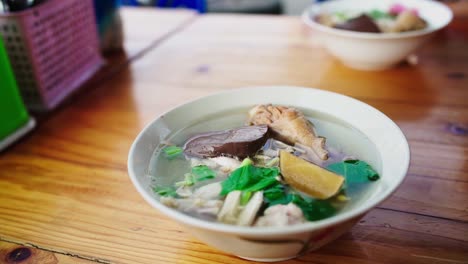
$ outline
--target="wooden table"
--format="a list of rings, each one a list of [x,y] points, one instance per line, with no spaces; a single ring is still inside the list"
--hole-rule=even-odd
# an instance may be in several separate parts
[[[126,46],[130,55],[125,61],[109,60],[120,66],[90,84],[77,96],[42,120],[35,132],[0,155],[0,263],[250,263],[205,245],[193,238],[177,224],[156,211],[143,200],[132,185],[126,171],[127,153],[134,138],[144,125],[166,110],[190,99],[215,92],[244,86],[285,84],[321,88],[355,97],[379,109],[391,118],[402,128],[410,143],[412,158],[408,176],[403,184],[391,198],[373,210],[350,231],[335,242],[317,251],[284,263],[468,263],[468,18],[459,18],[417,53],[419,60],[416,66],[405,65],[383,72],[361,72],[346,68],[314,44],[314,38],[296,17],[216,15],[193,16],[170,11],[172,16],[159,15],[161,11],[142,11],[147,17],[130,16]],[[23,262],[7,261],[22,258],[32,254]],[[163,37],[156,32],[165,26]]]

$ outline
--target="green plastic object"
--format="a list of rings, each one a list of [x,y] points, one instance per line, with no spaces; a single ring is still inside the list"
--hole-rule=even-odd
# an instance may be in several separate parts
[[[0,36],[0,150],[6,147],[28,131],[34,126],[34,121],[30,118],[25,106],[20,96],[14,76],[8,60],[8,57],[5,50],[2,38]]]

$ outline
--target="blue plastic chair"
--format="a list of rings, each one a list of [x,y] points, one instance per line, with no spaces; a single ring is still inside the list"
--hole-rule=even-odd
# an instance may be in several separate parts
[[[183,7],[197,10],[200,13],[205,13],[206,11],[206,4],[205,0],[156,0],[154,5],[157,7],[164,8],[170,8]],[[122,0],[122,4],[124,5],[135,6],[140,6],[141,4],[136,0]]]

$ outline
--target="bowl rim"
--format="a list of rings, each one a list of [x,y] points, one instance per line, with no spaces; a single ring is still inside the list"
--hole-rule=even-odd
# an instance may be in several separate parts
[[[405,136],[399,127],[387,116],[375,108],[361,101],[345,95],[321,89],[295,86],[290,86],[278,85],[276,86],[258,86],[246,87],[222,91],[199,97],[180,104],[159,115],[146,125],[139,133],[131,145],[128,156],[127,165],[129,176],[134,186],[147,203],[158,210],[164,215],[186,225],[202,229],[224,233],[233,234],[241,236],[259,236],[268,237],[282,235],[287,235],[306,232],[310,232],[345,222],[362,216],[390,197],[399,187],[406,177],[410,163],[410,150],[408,142]],[[370,202],[368,206],[359,207],[344,213],[332,216],[326,219],[289,226],[281,227],[266,227],[238,226],[215,222],[211,222],[193,217],[166,206],[161,203],[147,193],[144,187],[140,185],[136,174],[133,169],[134,165],[133,158],[137,144],[144,136],[147,130],[162,117],[175,110],[185,105],[189,105],[197,101],[232,93],[255,89],[292,89],[313,91],[343,98],[367,108],[379,115],[390,125],[394,128],[397,135],[405,147],[401,157],[405,157],[401,164],[403,174],[397,182],[387,190],[386,194]]]
[[[443,28],[449,24],[453,19],[453,13],[451,9],[443,4],[435,1],[429,0],[419,0],[422,1],[429,2],[448,12],[449,18],[446,22],[442,24],[437,27],[432,27],[419,30],[410,31],[406,32],[388,33],[377,33],[361,32],[332,28],[321,24],[317,22],[312,19],[311,14],[312,10],[320,7],[327,4],[327,2],[319,2],[309,6],[303,12],[301,16],[303,22],[310,27],[317,30],[327,33],[344,37],[349,37],[363,39],[379,40],[394,39],[401,39],[406,38],[423,36],[439,30]],[[343,1],[341,0],[332,0],[328,2],[339,1]]]

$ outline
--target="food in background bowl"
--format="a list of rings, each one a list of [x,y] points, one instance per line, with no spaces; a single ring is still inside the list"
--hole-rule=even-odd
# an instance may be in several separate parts
[[[373,9],[367,12],[355,12],[339,11],[331,13],[323,13],[316,15],[313,19],[319,23],[333,28],[360,32],[379,33],[394,33],[418,30],[426,28],[428,24],[423,18],[419,16],[417,9],[405,7],[403,4],[393,4],[388,10],[384,11],[380,9]]]
[[[225,252],[251,260],[264,261],[278,261],[293,258],[319,248],[332,241],[347,231],[363,217],[366,213],[391,195],[403,180],[409,166],[409,147],[401,130],[386,116],[371,106],[345,96],[317,89],[293,87],[274,86],[272,87],[252,87],[227,91],[204,97],[179,106],[161,115],[144,128],[135,140],[129,152],[128,161],[129,176],[137,190],[147,202],[159,211],[158,218],[163,215],[176,221],[188,232],[207,244]],[[153,190],[156,186],[171,187],[174,182],[186,180],[184,174],[192,171],[192,167],[182,156],[171,160],[159,156],[158,148],[165,144],[183,146],[189,138],[207,131],[220,131],[238,128],[246,121],[246,114],[252,106],[267,103],[275,105],[284,105],[300,110],[308,120],[314,123],[317,136],[327,136],[326,143],[329,159],[333,161],[333,147],[340,153],[349,153],[371,165],[379,174],[380,178],[376,181],[365,184],[357,184],[363,188],[355,188],[347,185],[346,196],[352,198],[344,203],[334,215],[323,219],[280,226],[246,226],[221,223],[195,217],[169,207],[161,203],[159,194]],[[211,178],[210,173],[202,174],[203,169],[194,173],[196,178],[203,177]],[[166,149],[168,155],[177,155],[180,149]],[[305,161],[289,155],[289,161],[304,163]],[[320,146],[321,140],[310,137],[311,141]],[[307,165],[303,171],[313,171],[318,170]],[[288,166],[291,171],[302,166]],[[156,218],[154,228],[158,228],[159,222]],[[318,151],[322,157],[326,157],[324,151]],[[260,139],[257,144],[264,144]],[[193,177],[186,177],[190,182]],[[264,131],[261,127],[259,135]],[[297,208],[293,208],[294,212],[298,212]]]
[[[329,53],[337,58],[344,64],[354,69],[367,70],[380,70],[387,69],[396,65],[407,58],[419,47],[433,36],[436,31],[441,29],[447,25],[451,20],[453,15],[449,8],[443,4],[432,0],[404,0],[406,6],[412,9],[416,9],[419,16],[423,18],[427,24],[423,29],[393,33],[383,33],[361,32],[348,30],[344,30],[324,25],[312,19],[323,14],[333,14],[345,11],[358,14],[368,10],[387,10],[397,2],[394,0],[380,0],[376,1],[360,0],[331,0],[326,2],[315,3],[305,10],[302,17],[304,22],[316,33],[313,35]]]
[[[292,107],[273,105],[256,105],[246,113],[248,126],[237,127],[219,131],[210,131],[198,133],[186,140],[183,147],[164,144],[158,147],[156,158],[165,171],[159,171],[154,177],[154,191],[161,197],[160,201],[167,206],[201,219],[243,226],[286,226],[324,219],[332,216],[347,204],[349,200],[360,195],[364,188],[370,188],[371,182],[379,179],[379,174],[368,164],[351,153],[345,153],[326,144],[325,138],[317,135],[312,122],[299,110]],[[160,178],[177,170],[181,166],[188,168],[184,174],[177,176],[171,184],[158,184]]]

